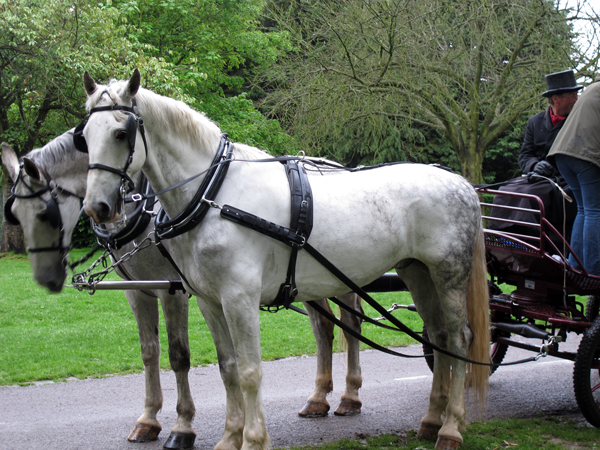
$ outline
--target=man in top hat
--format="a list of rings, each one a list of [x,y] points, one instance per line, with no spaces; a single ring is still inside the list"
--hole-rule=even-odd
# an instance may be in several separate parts
[[[541,94],[548,99],[549,105],[547,109],[531,117],[528,122],[522,147],[518,160],[521,170],[528,177],[519,177],[509,181],[509,185],[503,186],[498,190],[510,192],[535,195],[541,199],[545,208],[546,217],[568,240],[576,213],[576,206],[568,202],[564,202],[554,183],[559,184],[565,193],[570,194],[570,190],[554,163],[547,162],[546,157],[557,135],[576,102],[578,97],[577,91],[584,87],[577,85],[573,71],[568,70],[550,74],[545,76],[547,90]],[[539,223],[539,215],[524,211],[526,209],[539,209],[537,201],[529,198],[495,195],[493,202],[497,205],[520,208],[524,210],[493,208],[490,216],[519,222]],[[539,231],[529,226],[491,220],[489,228],[525,235],[539,235]],[[555,243],[560,246],[560,240],[554,236]]]
[[[522,147],[518,160],[519,166],[524,174],[534,173],[546,177],[554,177],[561,176],[557,168],[545,159],[557,135],[576,102],[578,98],[577,92],[584,87],[576,84],[574,72],[571,70],[545,75],[547,90],[541,94],[548,99],[549,107],[545,110],[531,117],[528,122]]]

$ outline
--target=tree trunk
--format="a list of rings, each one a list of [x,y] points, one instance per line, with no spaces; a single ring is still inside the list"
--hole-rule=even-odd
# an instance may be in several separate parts
[[[0,252],[4,253],[7,252],[12,251],[19,254],[26,254],[26,249],[25,242],[22,230],[20,226],[15,226],[6,222],[4,215],[4,208],[2,208],[0,227],[2,231],[2,240],[0,246]],[[7,179],[9,177],[4,173],[3,187],[2,205],[4,205],[10,194],[11,185]]]

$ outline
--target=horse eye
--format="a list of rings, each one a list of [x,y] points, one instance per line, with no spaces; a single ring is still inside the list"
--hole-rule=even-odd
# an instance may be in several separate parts
[[[124,130],[118,130],[115,135],[115,139],[118,141],[123,141],[127,139],[127,132]]]

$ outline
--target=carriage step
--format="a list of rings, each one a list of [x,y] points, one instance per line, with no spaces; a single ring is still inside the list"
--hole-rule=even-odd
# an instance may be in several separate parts
[[[545,331],[538,328],[532,325],[526,324],[499,323],[492,323],[492,327],[493,326],[501,330],[520,335],[527,338],[537,338],[545,340],[549,339],[551,335]]]

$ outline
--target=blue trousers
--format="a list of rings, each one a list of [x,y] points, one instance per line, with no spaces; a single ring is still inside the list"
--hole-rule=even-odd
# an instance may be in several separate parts
[[[585,269],[589,274],[600,275],[600,167],[592,163],[573,157],[561,154],[556,154],[555,159],[558,169],[571,189],[577,203],[577,213],[573,227],[570,245],[583,263]],[[569,255],[569,264],[576,269],[581,269],[572,255]]]

